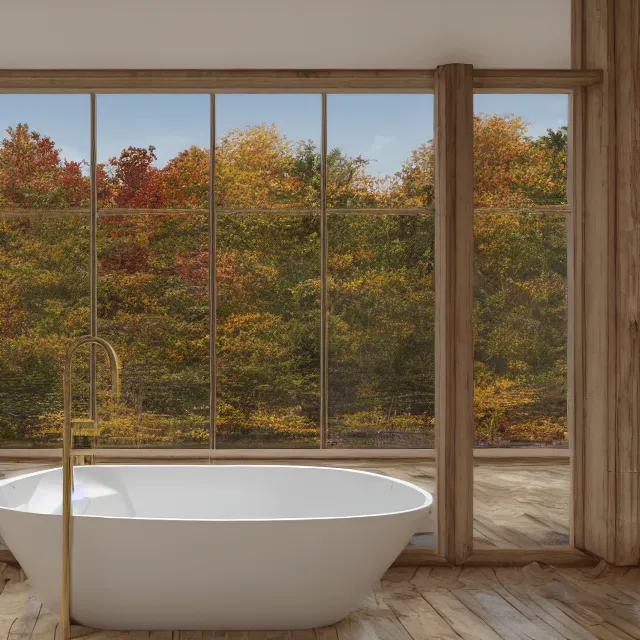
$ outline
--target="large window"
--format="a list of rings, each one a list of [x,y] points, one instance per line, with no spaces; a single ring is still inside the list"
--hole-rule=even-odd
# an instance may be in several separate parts
[[[0,286],[0,447],[58,447],[62,428],[62,368],[71,340],[94,332],[112,343],[121,361],[121,397],[111,397],[105,357],[100,349],[84,348],[73,363],[74,414],[97,416],[100,448],[189,448],[201,452],[165,455],[195,457],[403,458],[402,463],[368,463],[363,466],[422,484],[439,497],[408,549],[419,561],[434,549],[449,562],[503,548],[537,549],[570,544],[570,482],[568,397],[571,366],[579,379],[578,333],[573,363],[568,347],[570,240],[581,239],[567,199],[568,95],[477,94],[489,77],[460,64],[434,72],[435,99],[423,85],[402,86],[408,93],[311,93],[202,93],[0,96]],[[262,449],[264,453],[238,455],[229,450]],[[439,448],[441,467],[436,468],[433,451]],[[442,420],[436,426],[436,399]],[[462,503],[473,492],[473,505]]]
[[[429,95],[339,95],[326,97],[324,117],[322,95],[153,95],[96,95],[93,114],[95,136],[92,141],[90,97],[3,97],[2,123],[8,135],[0,147],[0,207],[3,216],[2,275],[6,293],[2,332],[4,386],[0,395],[3,445],[55,443],[61,428],[61,363],[70,337],[94,331],[114,344],[122,365],[122,398],[110,398],[104,360],[99,355],[93,376],[88,355],[78,358],[74,386],[78,413],[90,411],[89,388],[95,388],[101,447],[176,446],[234,448],[298,448],[323,446],[336,447],[434,447],[434,268],[433,101]],[[95,305],[90,294],[90,255],[95,255]],[[325,189],[322,184],[323,139],[327,139]],[[327,384],[322,385],[322,359],[328,362]],[[322,405],[328,408],[328,422],[322,431]],[[90,166],[92,142],[95,146],[96,166]],[[91,187],[98,205],[91,209]]]
[[[89,96],[1,96],[0,122],[6,133],[0,145],[0,191],[2,284],[0,426],[3,445],[54,443],[59,436],[61,360],[71,337],[90,332],[92,326],[115,346],[122,362],[123,395],[117,402],[108,396],[102,360],[96,378],[102,446],[208,446],[213,439],[218,448],[434,448],[435,308],[433,96],[427,95],[326,95],[268,95],[155,95],[99,95],[95,102],[95,211],[90,206],[91,113]],[[566,446],[567,293],[566,214],[567,96],[502,96],[475,96],[475,446]],[[78,411],[86,411],[91,379],[87,357],[79,357],[75,386]],[[89,259],[92,240],[96,245],[97,304],[90,303]]]

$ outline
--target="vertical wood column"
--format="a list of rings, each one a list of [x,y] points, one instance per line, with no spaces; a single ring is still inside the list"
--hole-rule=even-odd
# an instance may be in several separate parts
[[[567,191],[570,210],[567,220],[568,323],[567,346],[567,410],[568,432],[571,460],[571,471],[570,494],[571,500],[569,545],[584,549],[584,457],[585,390],[584,315],[585,306],[584,287],[584,181],[585,111],[586,91],[582,88],[574,91],[570,97],[569,116]]]
[[[436,238],[436,365],[437,529],[437,552],[450,563],[461,563],[471,553],[473,534],[473,329],[472,324],[473,286],[473,69],[471,65],[452,64],[438,67],[435,74]]]
[[[614,98],[612,79],[612,41],[610,37],[610,0],[573,0],[572,58],[575,69],[603,69],[603,83],[575,91],[572,101],[571,162],[573,173],[570,189],[574,240],[572,289],[575,320],[570,327],[570,343],[576,371],[574,381],[575,421],[570,433],[570,443],[573,450],[573,534],[574,544],[612,562],[614,554],[613,522],[615,515],[615,498],[612,472],[615,467],[615,405],[613,395],[615,376],[614,214],[612,200],[614,196],[615,149],[611,143],[612,129],[615,125]]]
[[[617,375],[616,424],[617,455],[616,460],[616,564],[640,564],[640,387],[640,0],[614,0],[614,50],[616,134],[615,144],[616,148],[616,232],[615,236],[616,278]]]
[[[573,0],[573,66],[578,69],[603,69],[603,84],[582,88],[573,96],[572,113],[574,182],[571,186],[573,212],[576,312],[572,325],[575,366],[574,485],[574,544],[615,564],[637,564],[640,560],[638,510],[639,493],[640,423],[640,162],[640,0]]]

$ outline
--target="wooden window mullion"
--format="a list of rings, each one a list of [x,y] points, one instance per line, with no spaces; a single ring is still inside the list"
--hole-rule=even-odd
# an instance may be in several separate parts
[[[473,265],[474,258],[473,231],[473,66],[464,64],[451,64],[436,68],[435,79],[436,238],[436,390],[437,470],[437,553],[450,563],[461,564],[471,552],[473,536]]]

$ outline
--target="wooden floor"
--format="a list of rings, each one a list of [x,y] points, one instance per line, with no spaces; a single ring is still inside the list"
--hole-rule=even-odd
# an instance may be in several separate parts
[[[531,548],[568,544],[569,536],[570,490],[570,466],[568,460],[538,462],[534,460],[507,460],[496,462],[476,462],[474,472],[474,549],[497,548]]]
[[[331,627],[298,631],[260,632],[165,631],[125,632],[97,631],[79,626],[73,627],[73,636],[94,640],[409,640],[451,639],[482,640],[587,640],[591,639],[622,640],[640,639],[640,568],[609,568],[603,563],[592,569],[555,569],[535,563],[523,568],[485,569],[418,568],[408,567],[390,569],[380,583],[348,618]],[[58,618],[44,608],[19,569],[0,563],[0,638],[8,640],[54,640],[59,637]]]
[[[568,460],[525,460],[508,459],[503,461],[476,461],[474,473],[474,549],[505,548],[535,548],[568,544],[569,526],[570,469]],[[285,464],[305,464],[366,469],[415,483],[435,495],[435,461],[403,460],[322,460],[305,461],[287,460]],[[419,527],[410,544],[412,548],[435,548],[434,525],[436,504],[433,514]],[[0,462],[0,477],[54,465],[18,462]],[[241,461],[219,460],[214,464],[233,464]],[[277,465],[283,461],[269,461]],[[147,464],[153,461],[136,461]]]

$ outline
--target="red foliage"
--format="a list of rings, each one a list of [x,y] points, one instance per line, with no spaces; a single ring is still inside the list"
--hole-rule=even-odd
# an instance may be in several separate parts
[[[144,272],[148,270],[149,252],[148,248],[139,244],[133,243],[129,244],[121,244],[112,246],[108,252],[101,256],[100,261],[100,269],[105,273],[116,271],[132,274],[139,272]]]
[[[129,208],[155,208],[159,207],[163,199],[161,180],[158,175],[160,171],[152,165],[157,158],[154,145],[151,145],[147,148],[143,148],[131,146],[121,152],[120,156],[110,158],[111,175],[105,178],[105,182],[110,183],[113,188],[113,202],[116,207]]]
[[[29,130],[28,124],[19,124],[15,127],[7,127],[7,136],[0,145],[0,205],[9,208],[51,208],[78,207],[87,203],[89,194],[89,178],[82,175],[82,163],[70,161],[62,161],[60,152],[50,138]]]
[[[90,183],[88,177],[82,174],[82,169],[83,163],[75,161],[71,161],[65,160],[60,170],[60,182],[68,193],[67,204],[72,207],[79,207],[88,202],[90,195]]]
[[[176,257],[176,262],[178,266],[178,272],[181,278],[188,280],[199,282],[208,282],[208,263],[209,255],[208,251],[192,251],[194,252],[182,253]]]

